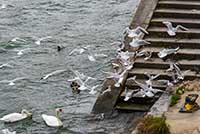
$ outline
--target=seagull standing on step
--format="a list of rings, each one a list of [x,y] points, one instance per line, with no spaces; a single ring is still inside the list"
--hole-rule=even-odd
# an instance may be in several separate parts
[[[138,38],[143,34],[148,34],[148,32],[143,28],[139,26],[138,27],[134,29],[130,29],[129,27],[126,28],[124,33],[129,35],[127,36],[130,38]]]
[[[167,26],[167,33],[171,36],[175,36],[177,31],[180,29],[181,30],[186,31],[190,30],[188,28],[181,26],[183,25],[178,25],[175,27],[173,27],[171,22],[167,21],[163,21],[162,23]]]
[[[179,47],[178,47],[174,49],[164,49],[158,53],[158,57],[162,59],[169,55],[174,54],[176,54],[179,49]]]

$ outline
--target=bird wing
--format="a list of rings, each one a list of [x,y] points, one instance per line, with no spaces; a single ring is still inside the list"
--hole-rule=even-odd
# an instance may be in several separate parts
[[[138,34],[142,32],[142,33],[146,34],[150,34],[146,31],[147,30],[141,27],[139,25],[136,29],[136,33],[138,33]]]
[[[184,31],[188,31],[189,29],[181,25],[177,25],[176,29],[178,29],[176,30],[180,29]]]

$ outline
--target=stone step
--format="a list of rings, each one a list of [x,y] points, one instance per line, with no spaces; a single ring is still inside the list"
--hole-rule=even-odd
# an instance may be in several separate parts
[[[163,47],[167,48],[171,47],[175,48],[179,46],[180,47],[184,49],[185,48],[198,48],[199,50],[200,46],[200,39],[183,39],[167,38],[163,38],[151,37],[147,37],[146,35],[145,39],[146,41],[151,42],[150,46],[155,47]]]
[[[192,9],[190,10],[195,9],[200,9],[200,1],[192,1],[194,2],[188,1],[176,1],[166,0],[164,1],[159,1],[158,4],[157,8],[169,8],[184,9]]]
[[[179,49],[177,53],[172,57],[174,60],[183,60],[181,59],[190,60],[199,60],[200,58],[200,49]],[[144,51],[148,51],[152,52],[152,57],[154,58],[158,58],[157,54],[165,48],[161,47],[163,48],[155,47],[150,47],[151,44],[150,43],[149,47],[144,47],[143,49]]]
[[[151,37],[166,38],[182,39],[191,39],[196,38],[197,40],[200,36],[200,29],[193,29],[191,28],[187,31],[178,30],[176,33],[176,36],[171,36],[167,33],[167,29],[164,25],[163,27],[151,27],[146,30],[150,33],[149,34],[145,36],[147,37]]]
[[[151,69],[149,68],[160,69],[168,69],[169,67],[169,62],[166,61],[166,62],[161,59],[157,58],[151,58],[151,59],[146,61],[142,58],[138,58],[135,60],[134,67],[137,68],[147,68]],[[178,63],[181,70],[194,70],[194,67],[197,68],[199,67],[200,70],[200,60],[180,60],[176,62]]]
[[[159,18],[153,18],[151,21],[150,26],[153,27],[162,27],[165,25],[161,22],[165,21],[169,21],[172,22],[173,26],[181,25],[188,28],[188,29],[193,28],[200,28],[200,19],[190,19],[184,18],[186,19],[178,18],[169,18],[171,17],[167,18],[162,18],[163,17]]]
[[[155,75],[160,74],[157,79],[161,79],[172,80],[172,73],[170,72],[166,72],[166,70],[162,69],[154,69],[150,68],[152,69],[144,68],[134,68],[129,72],[128,77],[131,77],[136,76],[136,79],[146,79],[146,75],[143,73],[147,72],[149,74]],[[196,72],[190,71],[189,72],[185,74],[185,76],[184,80],[194,80],[195,78],[199,78],[200,76],[200,75],[195,73]],[[187,70],[182,70],[183,72]]]
[[[129,89],[133,89],[134,90],[140,88],[133,80],[127,80],[126,83],[126,87]],[[165,90],[166,89],[166,85],[163,85],[159,82],[155,80],[154,82],[153,80],[153,88],[162,89],[160,90]],[[146,80],[149,78],[147,76],[146,79],[136,79],[137,81],[141,83],[146,84],[145,81]]]
[[[169,18],[167,17],[176,18],[188,18],[192,19],[190,18],[196,19],[200,19],[200,12],[198,11],[191,10],[185,9],[156,9],[154,13],[153,17],[165,17]]]

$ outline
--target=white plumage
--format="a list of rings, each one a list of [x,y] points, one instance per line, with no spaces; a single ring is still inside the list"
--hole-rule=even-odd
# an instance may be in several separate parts
[[[20,113],[13,113],[6,115],[1,118],[0,119],[2,121],[6,122],[7,123],[11,123],[16,122],[22,120],[23,120],[32,116],[32,113],[31,113],[26,110],[22,110],[22,112]]]

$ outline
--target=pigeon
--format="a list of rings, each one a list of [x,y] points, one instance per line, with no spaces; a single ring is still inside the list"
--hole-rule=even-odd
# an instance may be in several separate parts
[[[183,25],[178,25],[175,27],[173,27],[171,22],[167,21],[163,21],[163,24],[167,26],[167,33],[171,36],[175,36],[178,29],[179,30],[180,29],[184,31],[188,31],[189,29],[188,28],[181,26]]]
[[[0,83],[8,83],[8,85],[13,86],[14,86],[16,81],[18,81],[23,80],[28,78],[23,77],[19,77],[17,78],[16,78],[12,80],[4,80],[0,81]]]
[[[1,134],[16,134],[16,131],[11,132],[11,131],[8,130],[10,129],[4,129],[0,131],[3,133]]]
[[[48,39],[51,39],[53,37],[49,36],[44,37],[40,38],[35,41],[35,44],[40,45],[42,43],[40,42]]]
[[[176,54],[179,49],[179,47],[178,47],[174,49],[164,49],[158,53],[158,57],[161,58],[161,59],[166,57],[167,56],[172,54]]]
[[[135,38],[132,40],[133,41],[129,43],[130,46],[134,48],[138,48],[138,47],[151,44],[151,43],[141,39]]]
[[[133,38],[138,38],[142,35],[141,34],[145,33],[143,34],[148,34],[148,32],[143,28],[139,26],[138,27],[134,29],[130,29],[129,27],[126,28],[124,33],[128,34],[128,37]]]
[[[57,70],[50,73],[41,78],[41,79],[45,80],[52,76],[57,75],[66,71],[66,69],[62,70]]]

